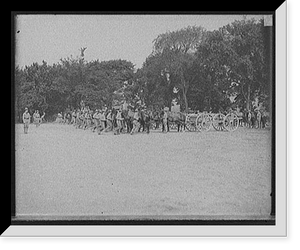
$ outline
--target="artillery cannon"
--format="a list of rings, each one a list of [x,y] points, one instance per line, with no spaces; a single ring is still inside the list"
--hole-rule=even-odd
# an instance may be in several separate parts
[[[227,114],[226,115],[220,112],[215,114],[209,113],[202,113],[197,117],[196,122],[196,126],[198,131],[208,131],[213,127],[215,130],[220,131],[227,131],[231,132],[236,130],[238,128],[239,124],[239,117],[233,112],[231,112]]]

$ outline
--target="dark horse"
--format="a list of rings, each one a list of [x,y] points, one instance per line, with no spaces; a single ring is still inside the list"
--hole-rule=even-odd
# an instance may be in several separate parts
[[[181,112],[169,112],[168,115],[168,123],[172,123],[177,125],[177,131],[179,132],[183,130],[184,129],[185,129],[186,116],[187,115]]]
[[[130,133],[133,127],[133,118],[134,112],[130,109],[128,110],[124,110],[122,111],[124,120],[124,124],[126,124],[127,131],[125,132]]]

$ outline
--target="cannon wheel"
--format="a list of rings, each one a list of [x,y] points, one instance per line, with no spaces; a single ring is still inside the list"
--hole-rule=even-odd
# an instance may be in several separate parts
[[[156,130],[156,122],[154,121],[152,121],[150,127],[150,129],[155,130]],[[159,121],[159,125],[157,129],[160,129],[161,131],[162,127],[162,126],[160,122]]]
[[[231,132],[234,131],[238,128],[239,124],[239,119],[237,115],[233,113],[228,113],[230,114],[227,114],[224,120],[224,126],[226,130]]]
[[[219,114],[215,114],[213,117],[212,122],[213,127],[218,131],[223,131],[225,129],[224,124],[225,119],[225,115],[221,113],[217,113]]]
[[[186,118],[186,124],[185,124],[188,131],[193,132],[197,131],[196,122],[196,120],[193,116],[191,115],[187,115]],[[195,119],[195,121],[193,121],[194,119]]]
[[[196,127],[198,131],[202,131],[202,124],[203,118],[203,114],[199,114],[196,119]]]
[[[178,127],[176,123],[177,122],[169,122],[169,129],[172,130],[177,130],[178,128]]]
[[[202,130],[207,131],[209,131],[211,127],[212,123],[212,117],[208,114],[204,114],[203,117],[201,127],[202,125]]]

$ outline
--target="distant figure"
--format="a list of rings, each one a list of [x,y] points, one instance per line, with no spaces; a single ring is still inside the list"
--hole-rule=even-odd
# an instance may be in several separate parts
[[[144,123],[147,134],[151,133],[150,132],[150,127],[151,119],[149,111],[145,111],[144,116]]]
[[[118,109],[116,117],[116,121],[117,125],[115,134],[119,135],[123,126],[123,124],[122,126],[124,118],[122,116],[122,112],[123,111],[119,110]]]
[[[137,110],[135,110],[133,118],[133,129],[132,127],[131,135],[137,132],[138,132],[140,126],[139,119],[140,118],[139,115],[139,111]]]
[[[101,126],[101,131],[105,130],[106,126],[106,119],[104,110],[101,110],[100,115],[100,119],[99,117]]]
[[[24,133],[27,134],[28,132],[30,121],[31,116],[28,111],[28,108],[25,108],[25,112],[24,112],[22,117],[24,126]]]
[[[33,124],[36,125],[37,128],[39,125],[39,120],[40,116],[38,110],[34,110],[36,111],[34,112],[32,118],[33,116]]]
[[[99,136],[101,132],[101,123],[100,119],[101,115],[99,110],[97,108],[96,111],[93,115],[93,124],[94,122],[93,132],[97,131],[97,132]]]
[[[163,119],[164,131],[162,131],[167,133],[168,131],[168,112],[166,111],[164,111],[163,115]]]
[[[82,47],[84,48],[80,48],[81,54],[82,59],[84,56],[84,51],[88,48],[86,47]]]
[[[262,124],[261,119],[262,121],[261,117],[262,119],[262,115],[260,110],[258,110],[257,113],[257,123],[258,127],[257,125],[258,129],[261,129],[262,128]]]
[[[106,127],[104,131],[105,132],[112,130],[113,130],[113,122],[112,117],[113,119],[112,115],[112,111],[110,110],[109,110],[106,116]]]

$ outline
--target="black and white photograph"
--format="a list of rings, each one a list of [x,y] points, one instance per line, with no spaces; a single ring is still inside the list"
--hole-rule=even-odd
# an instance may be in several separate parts
[[[222,14],[83,14],[69,13],[61,14],[17,13],[14,18],[15,24],[14,112],[15,126],[15,207],[13,220],[17,225],[19,221],[95,221],[101,225],[113,225],[117,222],[138,224],[159,222],[164,225],[189,224],[203,225],[228,221],[232,223],[267,225],[276,225],[275,194],[275,117],[275,46],[275,15],[266,13]]]

